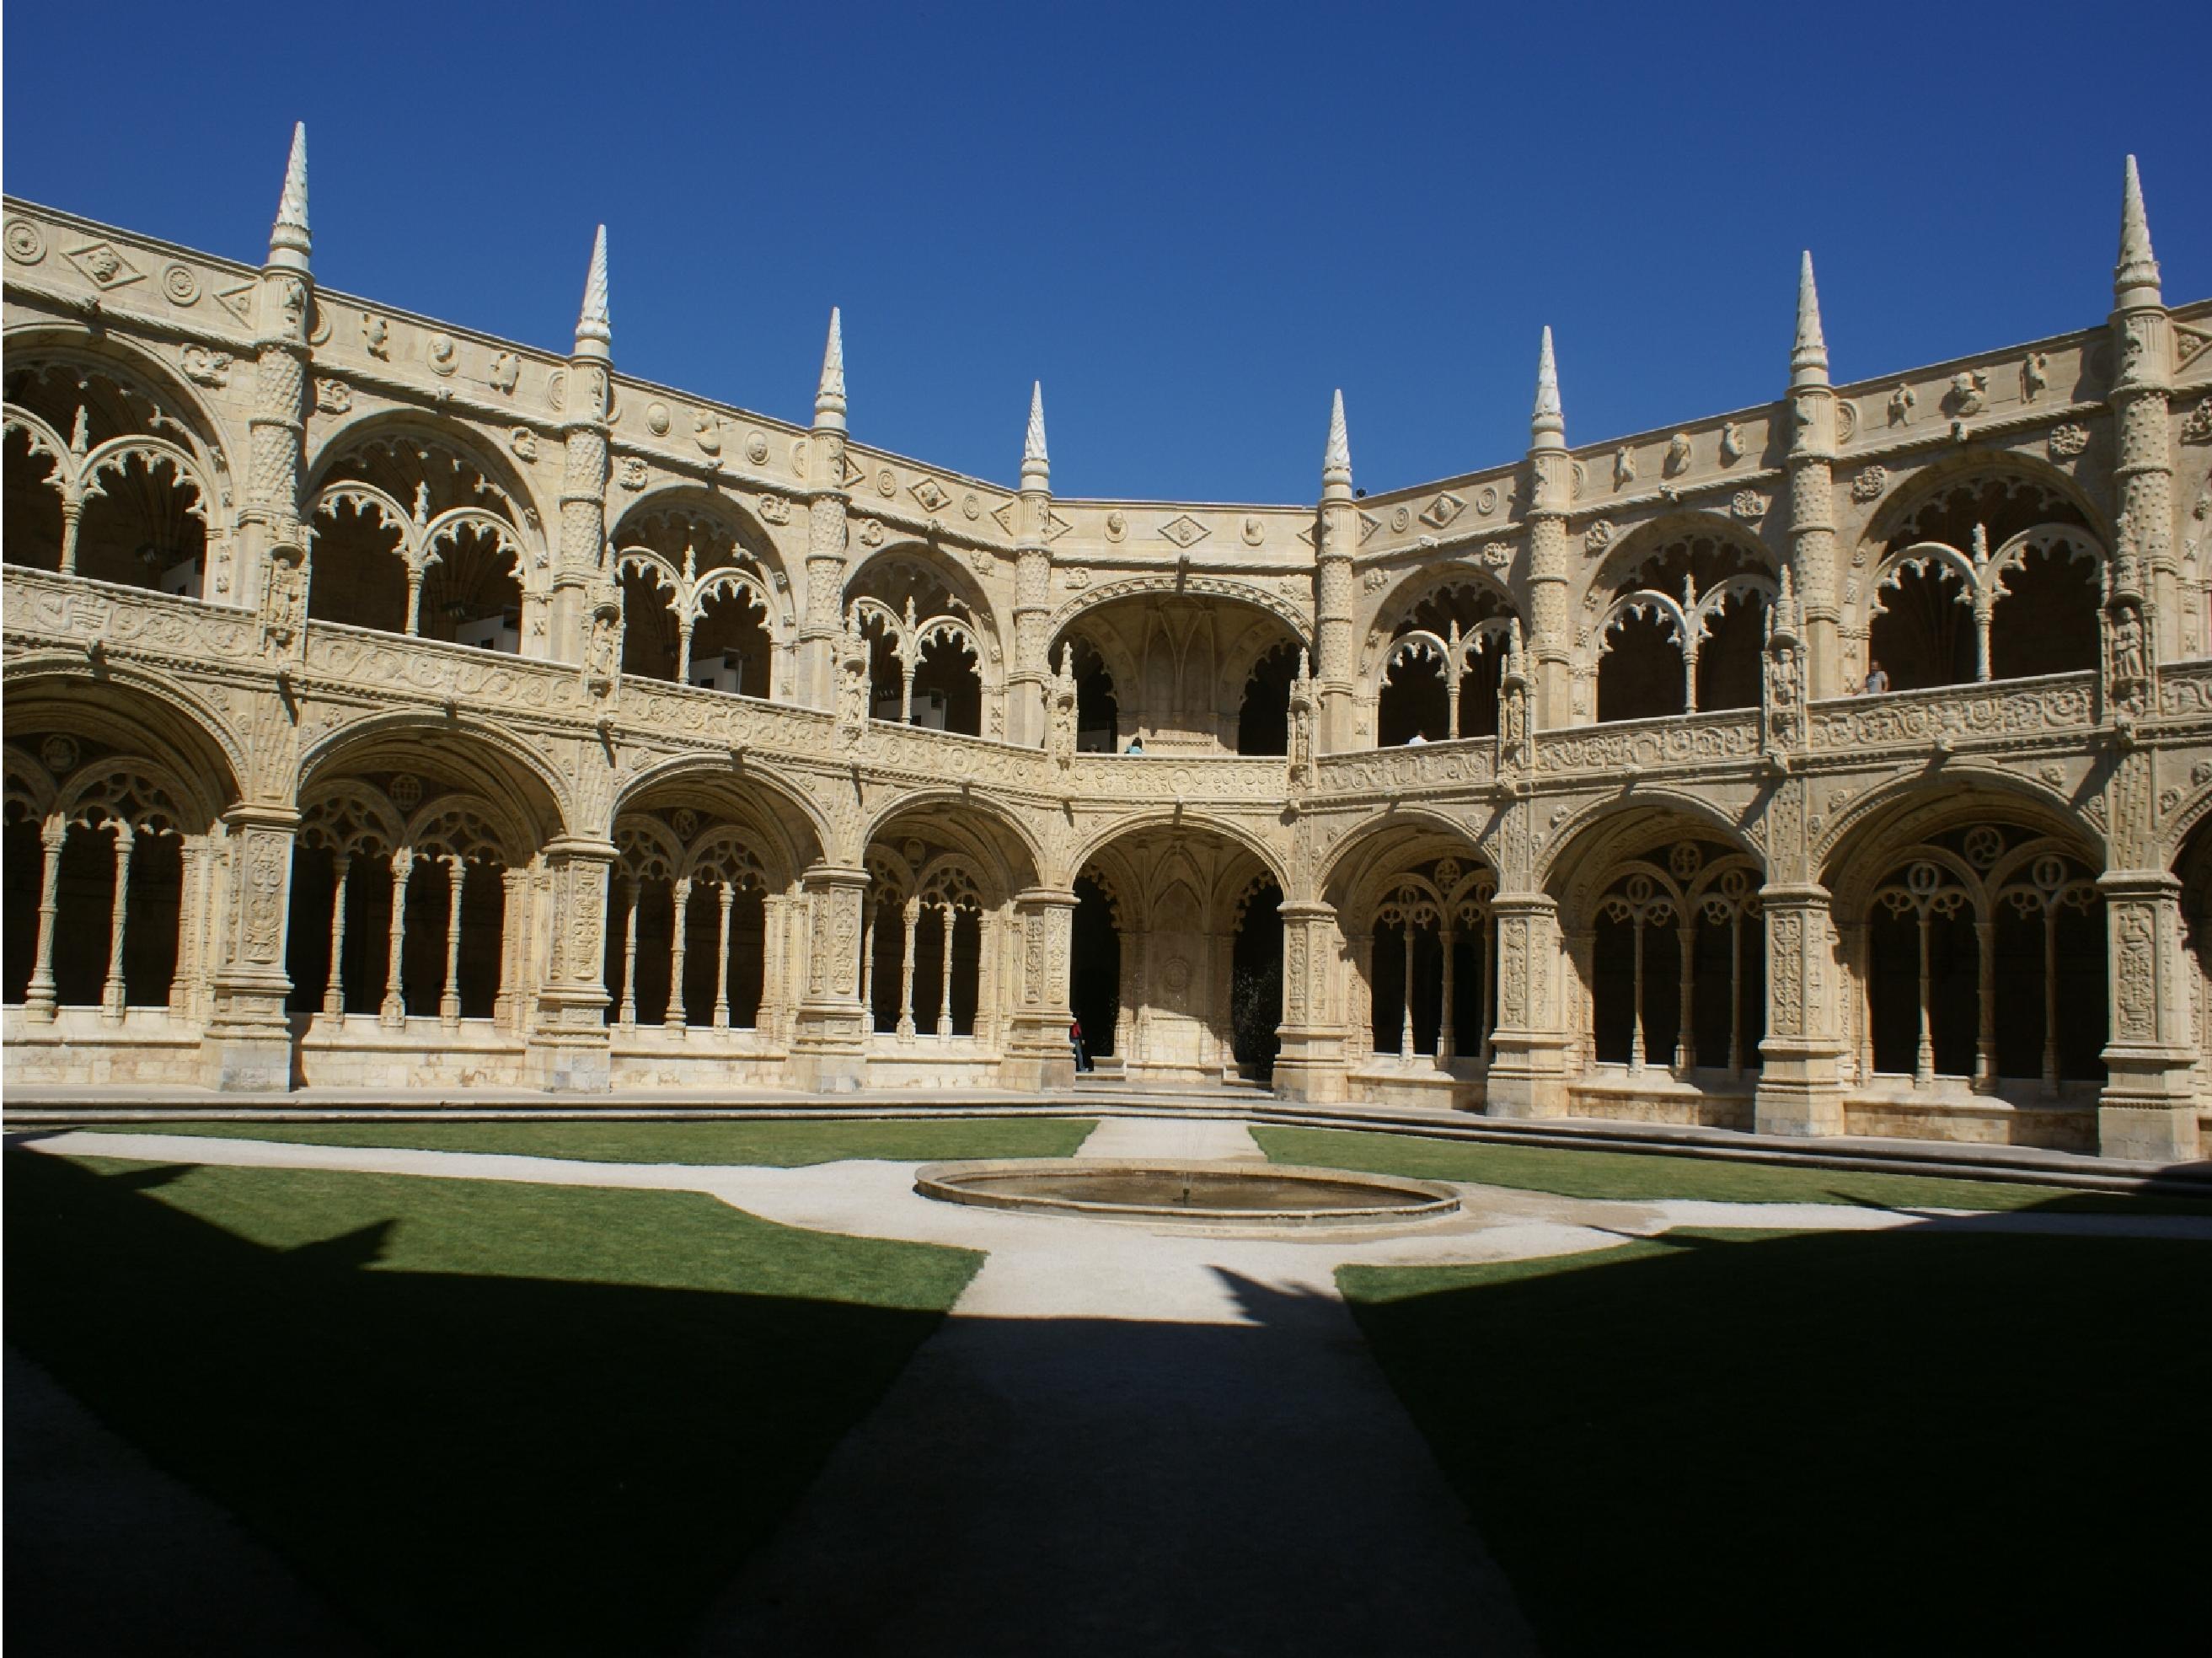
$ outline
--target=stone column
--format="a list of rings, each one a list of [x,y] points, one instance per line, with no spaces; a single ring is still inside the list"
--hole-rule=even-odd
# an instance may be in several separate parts
[[[532,1085],[554,1092],[601,1093],[611,1087],[610,1035],[604,1015],[610,999],[604,980],[608,890],[616,850],[608,841],[563,836],[546,844],[544,854],[549,877],[546,971],[538,988],[525,1071]]]
[[[47,818],[41,829],[43,865],[38,922],[39,931],[34,968],[26,994],[25,1017],[31,1022],[52,1023],[58,1015],[58,991],[52,967],[53,948],[58,927],[58,887],[61,860],[69,826],[64,819],[58,816]]]
[[[389,860],[390,908],[386,942],[387,966],[385,987],[379,1010],[379,1023],[383,1028],[401,1029],[405,1015],[403,976],[403,957],[406,897],[414,860],[412,848],[402,846],[395,850]]]
[[[2201,1155],[2194,1081],[2197,1036],[2191,1025],[2191,987],[2183,936],[2179,882],[2166,870],[2108,871],[2097,883],[2106,899],[2109,955],[2108,1041],[2102,1055],[2109,1074],[2099,1101],[2099,1150],[2106,1156],[2162,1162],[2191,1161]]]
[[[817,863],[802,877],[808,903],[810,948],[805,993],[801,1003],[789,1070],[800,1088],[823,1093],[850,1092],[863,1087],[866,1067],[865,1018],[857,991],[860,913],[869,881],[866,869]]]
[[[447,912],[444,967],[438,1015],[442,1027],[449,1032],[458,1030],[461,1009],[458,978],[461,908],[465,888],[466,863],[456,855],[445,859],[447,874]]]
[[[1562,942],[1555,900],[1542,893],[1499,893],[1492,902],[1498,937],[1497,1024],[1492,1035],[1493,1056],[1487,1079],[1486,1114],[1519,1119],[1568,1115],[1568,1058],[1571,1038],[1561,1014]]]
[[[898,1039],[902,1042],[912,1041],[917,1027],[914,1015],[915,966],[919,908],[919,901],[909,896],[902,905],[902,939],[898,1018],[894,1027]]]
[[[1760,889],[1766,952],[1767,1030],[1760,1046],[1761,1070],[1754,1096],[1754,1126],[1759,1133],[1804,1137],[1842,1134],[1844,1131],[1843,1061],[1850,1048],[1844,1004],[1846,981],[1837,961],[1829,892],[1817,883],[1772,883]]]
[[[731,883],[724,881],[717,885],[716,986],[711,1021],[714,1029],[726,1032],[730,1027],[730,1005],[728,993],[731,972],[730,930],[735,890]],[[767,928],[763,927],[763,954],[765,964]],[[756,1024],[759,1024],[759,1010],[756,1012]]]
[[[131,856],[137,838],[128,822],[118,819],[111,821],[115,834],[112,844],[112,870],[108,960],[100,1002],[102,1022],[120,1025],[127,1005],[127,991],[123,969]]]
[[[234,870],[211,992],[210,1015],[203,1034],[200,1071],[204,1085],[228,1091],[284,1091],[291,1086],[292,1045],[288,1009],[290,984],[285,965],[291,865],[298,813],[289,807],[260,804],[235,806],[225,816]]]
[[[1273,1090],[1280,1098],[1317,1103],[1340,1102],[1346,1097],[1346,1037],[1341,1013],[1331,990],[1339,950],[1336,910],[1329,903],[1284,903],[1279,910],[1284,929],[1284,1001]]]
[[[1016,894],[1015,914],[1021,941],[1020,997],[1010,1024],[1000,1067],[1000,1086],[1030,1091],[1073,1088],[1075,1073],[1068,1033],[1073,1019],[1069,1001],[1073,919],[1079,899],[1073,891],[1037,887]]]
[[[688,877],[677,879],[672,888],[673,923],[671,951],[671,988],[661,1021],[663,1027],[673,1026],[679,1039],[684,1037],[688,1025],[688,1010],[684,1003],[684,983],[685,970],[687,921],[691,884]]]
[[[345,935],[347,884],[350,859],[347,853],[340,850],[333,855],[333,892],[330,933],[330,966],[322,1003],[322,1014],[337,1019],[344,1014],[344,993],[343,978],[343,954]]]

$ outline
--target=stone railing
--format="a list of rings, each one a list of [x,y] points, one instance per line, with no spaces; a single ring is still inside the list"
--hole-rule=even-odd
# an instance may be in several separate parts
[[[1317,788],[1324,794],[1390,795],[1424,790],[1445,790],[1470,784],[1487,784],[1494,777],[1494,737],[1478,737],[1414,746],[1349,752],[1321,757],[1316,766]]]
[[[1287,798],[1287,761],[1281,756],[1078,754],[1057,787],[1073,796],[1088,799],[1238,803],[1278,803]]]
[[[1535,767],[1540,776],[1559,776],[1592,771],[1616,771],[1629,767],[1686,766],[1741,762],[1759,753],[1759,716],[1755,710],[1736,710],[1538,732]]]
[[[274,667],[259,662],[256,618],[240,608],[163,594],[151,590],[10,566],[0,588],[6,596],[0,626],[9,638],[28,645],[64,643],[81,649],[96,639],[110,651],[215,672],[242,667]]]
[[[1922,691],[1825,699],[1812,704],[1808,716],[1808,747],[1816,752],[1855,751],[1923,746],[1942,739],[2016,738],[2087,730],[2096,723],[2096,674],[2087,671],[2028,679],[1942,687]]]

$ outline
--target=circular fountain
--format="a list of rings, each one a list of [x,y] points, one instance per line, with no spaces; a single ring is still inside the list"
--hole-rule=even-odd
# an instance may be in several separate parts
[[[1256,1228],[1355,1226],[1435,1220],[1459,1210],[1458,1195],[1442,1183],[1340,1170],[1238,1161],[1127,1161],[1078,1159],[965,1161],[930,1165],[917,1170],[915,1191],[937,1200],[1004,1210],[1102,1219]]]

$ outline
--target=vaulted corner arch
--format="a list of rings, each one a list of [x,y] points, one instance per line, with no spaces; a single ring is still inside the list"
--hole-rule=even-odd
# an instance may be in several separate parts
[[[1846,681],[1856,687],[1877,663],[1893,692],[2094,669],[2100,661],[2101,605],[2109,582],[2107,545],[2094,510],[2066,475],[2017,458],[1944,466],[1932,479],[1885,504],[1853,552],[1844,587]]]
[[[428,416],[409,412],[363,417],[331,435],[313,461],[307,499],[312,539],[307,607],[310,619],[526,655],[543,655],[546,649],[551,565],[542,518],[522,478],[463,427]]]
[[[1173,601],[1156,595],[1175,590],[1133,582],[1113,582],[1085,605],[1064,607],[1049,635],[1052,661],[1066,648],[1078,680],[1078,747],[1126,748],[1132,740],[1146,753],[1188,752],[1271,755],[1288,753],[1290,687],[1310,654],[1304,622],[1279,603],[1261,604],[1256,594],[1208,593]]]
[[[843,593],[847,625],[864,641],[869,657],[871,717],[960,734],[1003,739],[1006,732],[1005,645],[987,594],[960,564],[928,544],[906,541],[872,553],[850,574]]]
[[[611,538],[622,607],[623,673],[763,698],[787,697],[796,628],[790,581],[771,536],[748,512],[717,494],[688,486],[644,496],[623,514]]]
[[[1150,819],[1121,823],[1091,842],[1076,861],[1077,929],[1092,933],[1094,948],[1111,954],[1117,977],[1109,987],[1091,973],[1085,986],[1086,1038],[1127,1077],[1159,1082],[1216,1081],[1238,1076],[1264,1082],[1273,1071],[1285,1009],[1283,881],[1275,860],[1249,839],[1217,825]]]
[[[1775,560],[1749,533],[1724,520],[1699,514],[1671,518],[1638,529],[1606,558],[1583,595],[1585,628],[1578,673],[1595,684],[1595,716],[1601,722],[1758,706],[1765,617],[1778,591]]]
[[[5,558],[12,564],[221,603],[241,603],[232,557],[234,517],[234,485],[218,424],[204,405],[162,366],[128,346],[111,342],[95,349],[40,329],[8,332],[4,411]],[[231,371],[199,350],[210,375]]]
[[[1486,571],[1471,566],[1455,566],[1410,578],[1392,593],[1377,615],[1365,659],[1373,673],[1365,692],[1374,708],[1373,726],[1377,747],[1494,735],[1498,730],[1499,686],[1519,615],[1508,590]]]

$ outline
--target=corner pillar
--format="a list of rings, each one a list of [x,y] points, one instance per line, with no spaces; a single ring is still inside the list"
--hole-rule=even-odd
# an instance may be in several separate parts
[[[1498,893],[1491,905],[1498,931],[1497,1019],[1486,1092],[1486,1113],[1516,1119],[1569,1115],[1568,1075],[1571,1037],[1562,1015],[1562,937],[1555,900],[1542,893]]]
[[[608,881],[615,855],[613,846],[605,842],[559,840],[545,847],[548,907],[544,978],[537,988],[525,1072],[534,1085],[552,1092],[603,1093],[611,1087],[610,1037],[604,1014],[610,999],[604,980]]]
[[[2191,1018],[2191,997],[2184,946],[2179,881],[2165,870],[2118,870],[2106,873],[2097,882],[2106,899],[2108,947],[2108,1041],[2103,1053],[2108,1078],[2099,1101],[2099,1149],[2106,1156],[2160,1162],[2191,1161],[2200,1155],[2200,1136],[2193,1082],[2197,1054]]]
[[[1069,1003],[1073,921],[1079,899],[1071,890],[1032,887],[1016,895],[1015,915],[1021,938],[1019,1001],[1012,1019],[1000,1077],[1002,1087],[1037,1091],[1073,1088],[1076,1072],[1068,1033],[1073,1017]]]
[[[201,1045],[200,1072],[204,1085],[224,1091],[263,1092],[289,1090],[292,1076],[292,1040],[287,1008],[291,985],[284,966],[294,839],[299,814],[289,807],[240,806],[224,815],[232,845],[234,874],[221,932],[222,942],[210,988],[210,1010]],[[124,887],[118,881],[116,899],[121,903]]]
[[[1767,1031],[1760,1045],[1761,1070],[1754,1097],[1754,1127],[1759,1133],[1797,1137],[1833,1136],[1844,1132],[1844,1058],[1850,1045],[1844,1015],[1843,984],[1831,928],[1832,896],[1824,887],[1809,883],[1776,883],[1762,887],[1760,899],[1766,936]]]
[[[817,864],[807,869],[802,878],[809,915],[806,988],[799,1005],[789,1071],[797,1088],[819,1093],[850,1093],[864,1086],[866,1066],[866,1013],[859,993],[862,906],[870,880],[866,869]]]
[[[1274,1093],[1284,1099],[1318,1103],[1343,1102],[1348,1094],[1346,1035],[1339,998],[1332,991],[1340,948],[1335,907],[1328,903],[1285,903],[1279,909],[1284,931],[1283,1004],[1273,1081]]]

